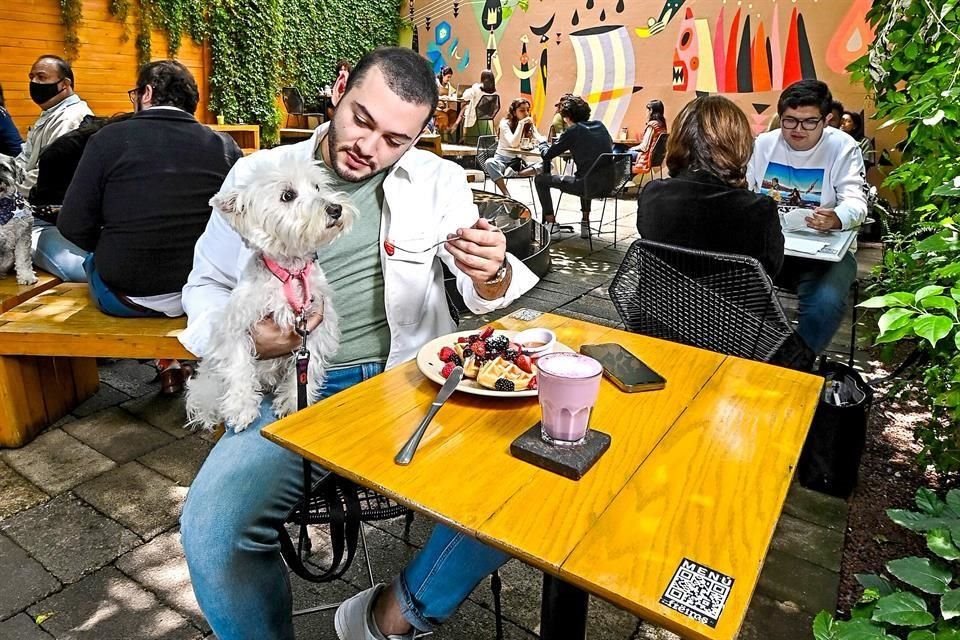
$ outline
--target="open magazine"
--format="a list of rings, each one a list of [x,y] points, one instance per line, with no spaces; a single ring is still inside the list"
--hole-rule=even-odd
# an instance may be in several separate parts
[[[836,262],[840,260],[849,249],[857,233],[857,228],[844,231],[838,230],[827,232],[821,232],[807,227],[805,219],[811,214],[811,209],[794,208],[780,213],[780,219],[785,241],[784,246],[786,255]]]

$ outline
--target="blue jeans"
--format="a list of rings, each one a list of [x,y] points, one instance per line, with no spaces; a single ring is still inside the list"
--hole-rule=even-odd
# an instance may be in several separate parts
[[[135,304],[127,298],[111,290],[107,284],[103,281],[95,267],[94,253],[88,253],[83,262],[83,267],[86,274],[90,292],[98,308],[104,313],[111,316],[129,318],[152,317],[166,317],[163,313]]]
[[[288,572],[280,556],[277,530],[302,493],[302,458],[260,436],[260,429],[274,421],[269,396],[263,400],[260,418],[239,434],[229,429],[213,448],[191,486],[181,518],[181,536],[195,595],[211,628],[220,640],[293,640],[294,634],[291,614],[292,602]],[[479,582],[505,562],[509,556],[438,524],[426,544],[394,582],[405,617],[417,629],[426,630],[448,618]],[[324,398],[382,372],[381,364],[371,363],[329,371],[322,394]]]
[[[797,290],[798,300],[798,325],[797,332],[815,354],[819,354],[826,350],[840,325],[846,312],[849,290],[857,275],[857,262],[854,254],[849,252],[838,262],[826,262],[787,256],[777,281]]]
[[[33,262],[39,268],[66,282],[86,282],[86,275],[84,270],[83,263],[88,253],[63,237],[59,230],[54,225],[35,217],[32,235]]]

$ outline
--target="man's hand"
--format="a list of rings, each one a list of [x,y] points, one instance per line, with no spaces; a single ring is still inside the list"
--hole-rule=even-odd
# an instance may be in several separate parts
[[[251,332],[257,357],[264,360],[289,355],[300,346],[302,339],[294,330],[284,330],[280,328],[272,317],[266,317],[252,327]],[[323,309],[321,304],[320,308],[314,310],[306,315],[306,331],[312,331],[323,321]]]
[[[506,236],[482,216],[472,227],[458,229],[456,234],[449,235],[444,247],[455,259],[457,267],[471,278],[478,293],[487,298],[500,297],[494,293],[505,290],[509,283],[509,278],[495,285],[484,284],[496,275],[504,261],[506,252]]]
[[[813,215],[805,218],[808,227],[820,231],[827,231],[842,228],[842,223],[833,209],[821,208],[814,209]]]

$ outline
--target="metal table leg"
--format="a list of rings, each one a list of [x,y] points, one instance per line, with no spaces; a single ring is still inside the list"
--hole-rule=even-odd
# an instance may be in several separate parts
[[[588,604],[588,593],[554,576],[544,573],[542,595],[540,636],[541,640],[583,640],[586,635],[586,628]]]

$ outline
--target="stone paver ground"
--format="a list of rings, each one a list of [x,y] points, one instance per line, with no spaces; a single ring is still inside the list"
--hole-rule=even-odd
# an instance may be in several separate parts
[[[185,431],[183,399],[160,396],[151,366],[131,360],[102,362],[100,392],[22,449],[0,451],[0,636],[3,640],[68,639],[124,640],[205,638],[211,635],[194,597],[180,543],[177,518],[189,484],[216,440],[212,435]],[[809,638],[811,618],[819,609],[835,607],[846,510],[844,503],[793,487],[740,638],[747,640],[774,638]],[[471,328],[522,307],[554,312],[611,326],[621,325],[606,290],[630,242],[635,238],[635,200],[621,202],[617,247],[608,233],[590,243],[567,234],[553,241],[553,270],[537,287],[508,308],[483,317],[464,316],[461,327]],[[535,639],[539,625],[540,573],[516,560],[502,569],[505,636],[510,639]],[[407,539],[401,521],[379,523],[367,529],[368,549],[380,580],[393,576],[427,538],[429,522],[418,516]],[[614,640],[659,639],[676,637],[600,600],[591,599],[589,637]],[[439,639],[495,638],[490,582],[484,580],[456,615],[433,636]],[[292,576],[296,609],[343,599],[365,587],[365,572],[359,560],[341,580],[318,586]],[[334,638],[331,612],[296,617],[297,638],[321,640]],[[577,222],[576,199],[565,197],[559,212],[560,221]],[[849,334],[849,322],[838,335],[836,349],[843,353]],[[877,257],[861,250],[861,269]],[[319,545],[314,559],[322,563],[325,548]],[[609,213],[603,229],[610,232],[614,224]],[[516,189],[520,199],[530,200],[524,189]]]

